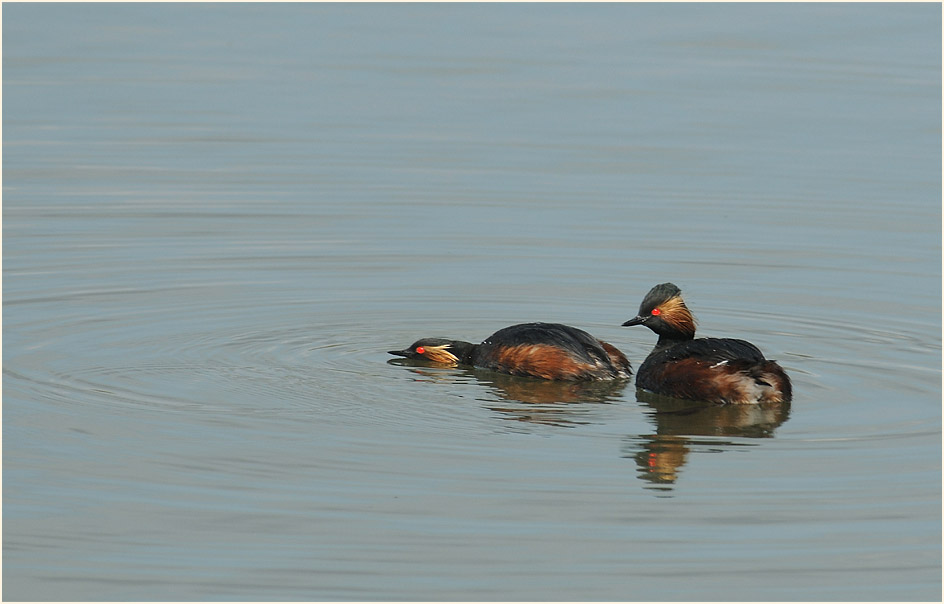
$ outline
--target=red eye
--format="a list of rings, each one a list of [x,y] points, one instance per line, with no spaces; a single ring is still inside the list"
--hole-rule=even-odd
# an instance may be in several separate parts
[[[424,347],[420,346],[418,347],[417,347],[415,351],[417,354],[421,354],[421,355],[425,353],[425,351]]]
[[[661,310],[659,308],[655,308],[651,311],[651,315],[656,316],[660,315],[661,314]]]

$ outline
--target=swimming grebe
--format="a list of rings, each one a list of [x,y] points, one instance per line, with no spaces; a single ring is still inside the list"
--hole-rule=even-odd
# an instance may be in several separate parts
[[[528,376],[551,380],[602,380],[628,378],[632,373],[630,362],[617,348],[579,329],[560,324],[546,323],[528,323],[507,327],[496,332],[479,344],[438,338],[419,339],[407,349],[389,352],[394,355],[415,359],[424,359],[447,366],[467,365],[519,376]]]
[[[637,387],[659,394],[676,398],[721,403],[746,404],[768,402],[785,402],[791,400],[792,390],[790,379],[775,361],[767,360],[756,346],[743,340],[722,338],[695,338],[695,319],[682,299],[680,289],[672,283],[663,283],[652,288],[643,300],[636,317],[625,322],[623,326],[644,325],[660,336],[657,344],[639,368],[636,380]]]

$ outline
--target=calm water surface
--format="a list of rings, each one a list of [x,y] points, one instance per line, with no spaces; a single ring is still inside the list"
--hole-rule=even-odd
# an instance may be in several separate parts
[[[941,594],[941,5],[5,5],[3,28],[3,488],[5,599],[531,600],[940,600]],[[389,364],[386,351],[427,335],[479,340],[502,326],[535,319],[573,324],[619,346],[638,367],[656,339],[648,330],[620,328],[653,284],[670,280],[682,286],[704,334],[749,338],[789,370],[796,393],[793,405],[777,408],[701,408],[655,399],[624,383],[584,387],[511,379],[483,372]]]

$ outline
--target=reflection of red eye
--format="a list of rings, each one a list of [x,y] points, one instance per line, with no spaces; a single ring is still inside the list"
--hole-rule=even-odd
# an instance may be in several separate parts
[[[657,316],[661,314],[661,310],[658,308],[654,308],[651,312],[651,313],[653,316]]]
[[[416,348],[416,353],[419,354],[423,354],[425,353],[425,349],[421,346]]]

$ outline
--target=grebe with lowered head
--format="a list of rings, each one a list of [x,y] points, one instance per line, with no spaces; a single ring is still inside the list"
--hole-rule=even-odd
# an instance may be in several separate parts
[[[448,366],[466,365],[518,376],[527,376],[550,380],[605,380],[629,378],[632,372],[630,363],[624,354],[613,346],[594,337],[585,331],[565,325],[552,323],[527,323],[507,327],[496,332],[479,344],[439,338],[420,339],[404,350],[390,351],[391,354],[412,359],[421,359]]]
[[[695,320],[682,298],[680,289],[672,283],[663,283],[652,288],[643,300],[636,317],[625,322],[623,326],[644,325],[660,336],[657,344],[637,371],[636,386],[655,393],[676,398],[721,403],[746,404],[788,402],[792,397],[792,387],[789,377],[775,361],[767,360],[757,347],[744,340],[724,338],[695,338]]]

